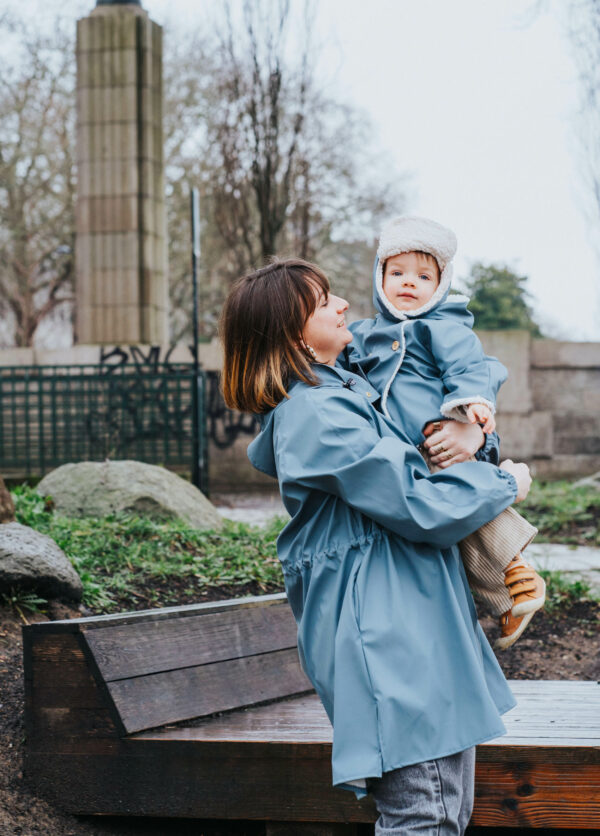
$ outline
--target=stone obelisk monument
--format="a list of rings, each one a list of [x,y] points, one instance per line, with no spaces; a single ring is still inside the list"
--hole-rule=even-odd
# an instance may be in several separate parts
[[[150,20],[138,1],[98,0],[95,10],[77,23],[77,141],[78,185],[76,223],[77,342],[89,344],[166,344],[168,340],[168,305],[162,116],[162,28]]]

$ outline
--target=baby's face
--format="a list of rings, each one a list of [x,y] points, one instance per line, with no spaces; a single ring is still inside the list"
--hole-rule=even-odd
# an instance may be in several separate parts
[[[389,302],[399,310],[417,310],[429,301],[439,284],[440,272],[437,262],[434,257],[415,252],[408,252],[392,256],[386,260],[383,279],[383,291]]]

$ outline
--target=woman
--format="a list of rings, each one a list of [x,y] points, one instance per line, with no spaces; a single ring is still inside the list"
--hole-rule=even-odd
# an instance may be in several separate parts
[[[376,834],[437,833],[462,833],[469,819],[473,801],[474,745],[505,733],[500,716],[515,702],[477,621],[475,610],[455,543],[528,492],[530,479],[526,465],[463,463],[431,476],[419,452],[396,432],[376,407],[380,396],[361,377],[335,367],[336,356],[353,339],[343,319],[348,303],[330,293],[327,279],[317,267],[299,260],[278,261],[240,280],[227,298],[221,322],[225,353],[222,390],[230,407],[260,414],[261,431],[248,450],[255,467],[278,478],[282,497],[291,519],[277,540],[287,594],[297,622],[300,659],[333,724],[333,784],[373,793],[380,814]]]

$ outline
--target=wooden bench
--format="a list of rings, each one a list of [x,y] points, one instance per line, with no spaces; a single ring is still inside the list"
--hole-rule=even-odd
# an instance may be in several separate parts
[[[283,594],[210,604],[24,626],[24,644],[27,744],[25,770],[35,789],[71,813],[221,819],[266,820],[266,833],[353,833],[357,822],[373,822],[377,815],[369,797],[359,803],[351,792],[331,788],[331,727],[297,660],[295,623]],[[514,681],[512,685],[520,705],[507,716],[508,736],[479,746],[473,825],[563,828],[600,828],[600,685],[592,682]]]

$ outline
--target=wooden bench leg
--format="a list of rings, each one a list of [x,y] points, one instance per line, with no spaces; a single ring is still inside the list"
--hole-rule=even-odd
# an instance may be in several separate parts
[[[334,823],[329,824],[325,823],[311,822],[266,822],[265,836],[356,836],[358,832],[356,824]]]

